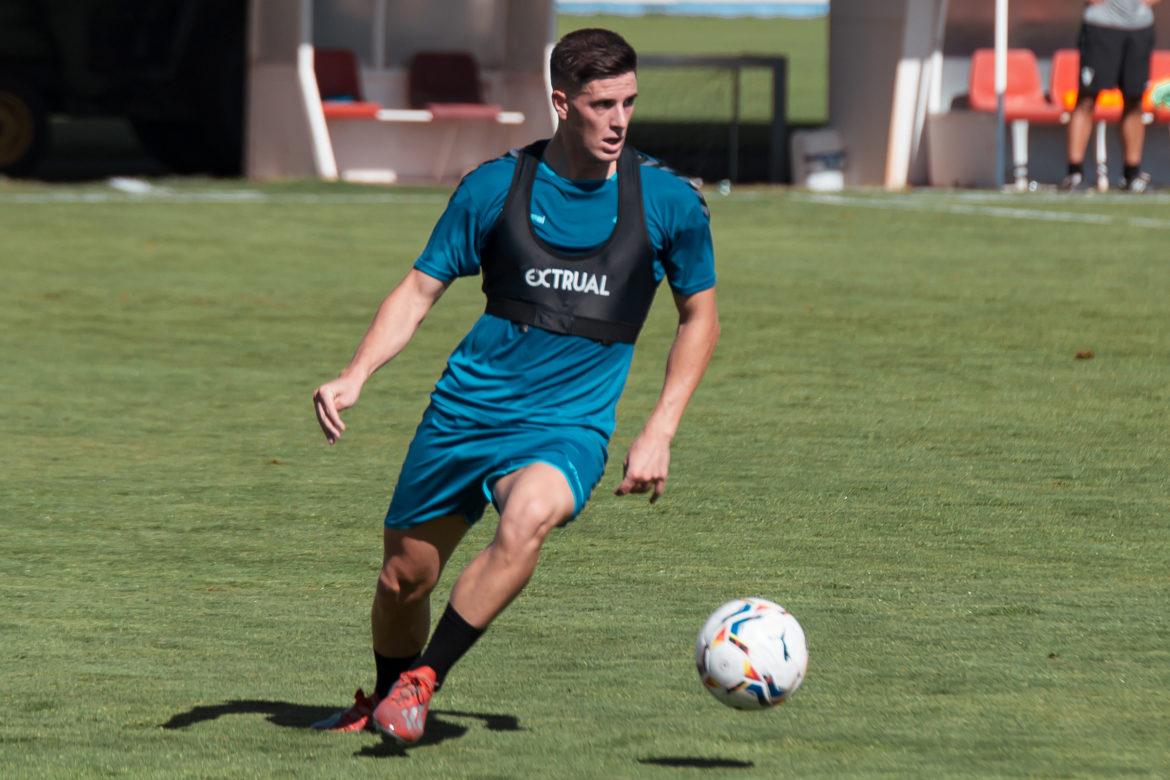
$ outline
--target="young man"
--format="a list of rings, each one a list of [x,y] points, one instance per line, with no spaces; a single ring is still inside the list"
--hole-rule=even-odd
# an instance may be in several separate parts
[[[1125,101],[1120,128],[1124,157],[1122,189],[1138,193],[1146,192],[1150,184],[1150,174],[1141,171],[1145,130],[1142,107],[1142,96],[1149,78],[1149,61],[1154,45],[1154,21],[1152,7],[1161,0],[1086,0],[1079,40],[1081,80],[1077,101],[1069,122],[1068,137],[1068,173],[1060,185],[1064,190],[1076,190],[1084,185],[1084,160],[1087,144],[1093,128],[1093,112],[1099,91],[1120,87]]]
[[[560,123],[553,137],[482,165],[463,179],[410,273],[386,298],[341,377],[313,392],[316,416],[330,444],[346,430],[339,413],[356,402],[366,378],[406,346],[431,306],[455,277],[482,274],[487,309],[452,354],[407,453],[385,521],[383,565],[377,582],[371,620],[377,679],[372,697],[358,690],[353,706],[317,726],[342,732],[375,728],[407,745],[421,738],[431,697],[451,668],[530,579],[547,533],[577,516],[603,473],[617,402],[627,377],[634,343],[660,279],[668,279],[680,317],[658,402],[628,452],[617,494],[649,492],[652,503],[662,494],[667,480],[671,441],[718,340],[714,264],[706,205],[691,184],[625,145],[637,91],[636,54],[617,33],[596,29],[571,32],[551,52],[552,102]],[[501,516],[494,539],[460,574],[428,645],[429,595],[457,543],[491,500]]]

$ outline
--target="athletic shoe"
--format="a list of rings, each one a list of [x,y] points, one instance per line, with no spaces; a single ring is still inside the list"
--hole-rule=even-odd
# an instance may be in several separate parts
[[[1145,172],[1140,172],[1131,179],[1122,179],[1120,186],[1122,190],[1137,194],[1145,193],[1151,189],[1151,177],[1149,173]]]
[[[418,742],[423,734],[430,701],[436,685],[436,674],[430,666],[423,666],[403,673],[389,692],[388,696],[379,703],[373,714],[373,723],[382,733],[391,736],[401,744],[408,745]]]
[[[1085,183],[1083,173],[1070,173],[1064,177],[1058,188],[1063,191],[1079,191],[1085,189]]]
[[[315,729],[340,733],[353,733],[367,730],[370,726],[371,716],[378,703],[374,698],[368,697],[364,694],[363,689],[358,688],[354,696],[354,704],[347,709],[339,711],[324,719],[312,724],[311,728]]]

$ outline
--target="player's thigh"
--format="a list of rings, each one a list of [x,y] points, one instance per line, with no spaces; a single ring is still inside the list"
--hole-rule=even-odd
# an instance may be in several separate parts
[[[1079,42],[1080,56],[1080,78],[1079,82],[1080,94],[1094,96],[1100,91],[1117,87],[1120,83],[1122,66],[1125,50],[1126,36],[1124,31],[1090,25],[1083,25]]]
[[[1144,92],[1150,75],[1149,65],[1154,46],[1154,28],[1133,31],[1128,34],[1121,70],[1120,86],[1125,97],[1131,100],[1140,99]]]
[[[573,496],[572,510],[561,522],[566,524],[580,513],[603,475],[608,456],[606,436],[588,429],[562,427],[548,430],[519,432],[501,443],[501,454],[483,483],[484,494],[491,499],[498,511],[503,515],[500,499],[510,489],[516,478],[503,481],[501,490],[497,491],[498,483],[504,478],[532,465],[541,464],[559,473]],[[559,486],[554,474],[549,473],[547,477]]]
[[[418,584],[433,584],[470,526],[462,514],[451,514],[404,528],[384,528],[383,575],[392,575],[395,580],[403,580]]]
[[[406,454],[384,522],[388,529],[404,530],[451,515],[461,515],[468,525],[480,520],[487,500],[482,489],[483,478],[495,462],[495,447],[492,441],[493,432],[471,421],[451,417],[430,406],[425,413]]]
[[[562,470],[544,462],[535,462],[500,477],[495,483],[493,489],[493,498],[500,512],[500,534],[515,533],[521,535],[537,535],[543,538],[551,529],[573,516],[576,504],[574,492]]]

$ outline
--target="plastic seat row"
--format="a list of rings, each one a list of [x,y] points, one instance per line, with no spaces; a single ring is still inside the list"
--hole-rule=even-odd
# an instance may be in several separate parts
[[[508,124],[523,123],[523,113],[503,110],[499,105],[484,102],[478,64],[469,52],[422,52],[415,54],[410,63],[408,79],[410,109],[387,108],[363,98],[356,55],[351,50],[319,48],[314,51],[314,69],[326,119],[374,119],[393,122],[429,122],[439,119],[487,120]]]
[[[358,60],[353,51],[346,49],[317,48],[314,52],[314,69],[323,115],[327,123],[361,121],[396,124],[435,125],[440,140],[432,167],[432,179],[441,180],[451,176],[450,163],[458,142],[461,126],[469,125],[482,127],[485,123],[514,127],[526,121],[524,113],[485,102],[478,64],[470,52],[418,52],[411,59],[407,75],[409,107],[388,107],[368,99],[362,88]]]
[[[1050,124],[1067,123],[1076,104],[1079,86],[1080,58],[1077,49],[1063,49],[1055,52],[1052,59],[1048,89],[1044,90],[1036,55],[1029,49],[1010,49],[1007,53],[1007,81],[1004,97],[1005,120],[1012,123],[1013,168],[1017,188],[1029,187],[1027,145],[1029,123]],[[994,112],[998,109],[994,85],[995,55],[994,49],[979,49],[973,55],[969,78],[969,105],[975,111]],[[1099,92],[1093,115],[1097,125],[1098,186],[1107,186],[1105,160],[1105,124],[1120,121],[1124,102],[1119,89]],[[1170,79],[1170,50],[1157,50],[1152,53],[1150,67],[1150,84]],[[1170,124],[1170,109],[1153,106],[1148,86],[1143,99],[1143,118],[1148,123]]]

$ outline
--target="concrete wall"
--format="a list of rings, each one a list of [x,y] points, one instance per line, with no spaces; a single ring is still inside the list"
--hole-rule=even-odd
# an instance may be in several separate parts
[[[302,32],[298,21],[297,4],[284,0],[253,0],[250,5],[246,132],[244,171],[249,178],[308,177],[319,175],[314,161],[313,144],[297,74],[297,51]]]
[[[882,185],[895,189],[922,180],[927,172],[926,117],[937,100],[940,18],[947,0],[834,0],[830,12],[830,124],[841,132],[847,155],[846,182],[855,185]]]
[[[905,0],[887,0],[877,3],[866,0],[834,0],[831,7],[829,89],[830,124],[841,133],[847,154],[846,183],[852,185],[885,183],[887,150],[889,139],[889,119],[893,101],[895,73],[901,57],[901,42],[905,18]]]

